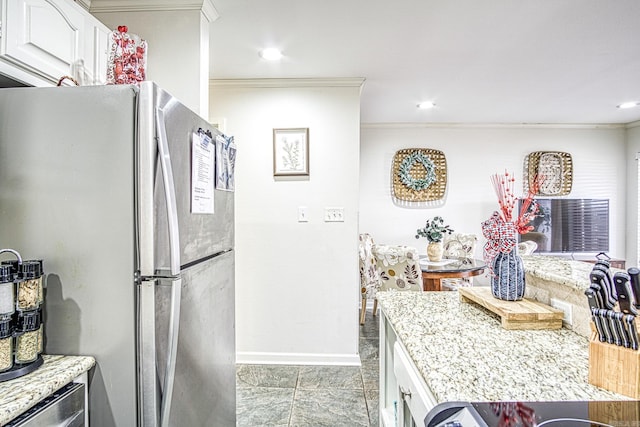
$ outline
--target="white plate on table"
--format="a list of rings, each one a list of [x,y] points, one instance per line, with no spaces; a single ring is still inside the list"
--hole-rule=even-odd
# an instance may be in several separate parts
[[[443,266],[454,262],[457,260],[447,259],[442,259],[444,260],[434,262],[429,260],[428,258],[420,258],[419,261],[420,264],[434,266]]]

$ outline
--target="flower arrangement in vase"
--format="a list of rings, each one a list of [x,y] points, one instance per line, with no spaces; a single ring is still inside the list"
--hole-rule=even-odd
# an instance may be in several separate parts
[[[513,212],[518,199],[515,195],[513,190],[515,179],[508,171],[503,174],[495,174],[490,178],[497,196],[500,210],[494,212],[488,220],[482,223],[482,232],[487,241],[484,247],[484,258],[491,271],[491,277],[492,293],[494,297],[504,300],[514,301],[523,299],[525,288],[524,270],[521,258],[517,253],[517,234],[523,234],[533,229],[528,224],[534,217],[538,206],[533,196],[537,193],[543,177],[537,176],[523,200],[522,206],[516,218],[513,217]]]
[[[443,253],[442,241],[445,234],[450,234],[454,231],[449,225],[445,225],[442,216],[436,216],[433,218],[427,220],[425,226],[416,230],[416,239],[423,237],[427,238],[429,243],[427,247],[427,255],[430,261],[435,262],[441,261]]]

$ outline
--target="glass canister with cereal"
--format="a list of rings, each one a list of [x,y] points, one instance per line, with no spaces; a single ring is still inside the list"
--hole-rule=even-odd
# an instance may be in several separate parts
[[[43,301],[42,268],[42,261],[38,260],[31,260],[22,262],[18,276],[16,287],[16,308],[21,311],[25,311],[37,309]]]
[[[39,309],[34,311],[17,313],[17,320],[14,335],[16,339],[15,344],[15,364],[23,364],[33,362],[38,358],[40,346],[39,345],[39,332],[41,324],[41,313]]]
[[[4,316],[0,316],[0,372],[7,371],[13,367],[13,338],[11,324],[11,315],[6,315]]]

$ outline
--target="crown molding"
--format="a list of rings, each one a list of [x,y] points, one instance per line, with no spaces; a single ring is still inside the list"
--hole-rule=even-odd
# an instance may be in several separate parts
[[[629,129],[633,128],[640,127],[640,120],[632,122],[626,124],[626,128]]]
[[[89,11],[91,2],[91,0],[75,0],[73,1],[84,9],[88,11]]]
[[[365,80],[364,78],[295,78],[275,79],[264,78],[262,79],[211,79],[209,82],[210,87],[227,87],[250,88],[281,88],[304,87],[357,87],[361,88]]]
[[[122,12],[138,12],[161,11],[190,10],[198,10],[202,11],[207,19],[211,22],[215,21],[219,16],[212,0],[78,0],[91,3],[89,9],[91,13]]]
[[[541,129],[545,128],[550,129],[624,129],[628,126],[625,124],[584,124],[542,123],[361,123],[361,129],[398,129],[421,128],[453,128],[484,129]]]

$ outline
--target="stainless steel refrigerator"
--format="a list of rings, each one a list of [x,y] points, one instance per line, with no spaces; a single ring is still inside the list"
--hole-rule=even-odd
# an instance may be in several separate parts
[[[235,420],[234,199],[232,192],[213,190],[213,213],[192,213],[193,179],[193,142],[198,130],[212,132],[214,139],[220,132],[150,81],[139,86],[113,86],[0,89],[0,246],[17,250],[24,259],[43,259],[45,272],[45,354],[95,355],[97,363],[89,378],[89,409],[91,426],[234,426]]]

